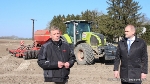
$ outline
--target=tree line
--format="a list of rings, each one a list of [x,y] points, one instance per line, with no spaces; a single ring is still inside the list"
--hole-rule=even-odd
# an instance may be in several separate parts
[[[133,0],[107,0],[106,3],[110,6],[105,10],[107,10],[107,14],[105,14],[96,10],[87,10],[80,12],[82,13],[78,15],[70,14],[66,15],[68,16],[62,15],[58,15],[54,16],[50,23],[48,28],[49,28],[53,25],[55,25],[59,27],[61,29],[62,33],[65,33],[66,29],[66,27],[64,23],[63,22],[70,20],[83,20],[94,21],[92,22],[97,23],[94,25],[92,27],[92,32],[96,32],[105,35],[109,43],[110,42],[114,42],[114,39],[125,36],[124,35],[124,31],[123,31],[126,25],[130,24],[134,25],[137,29],[137,34],[141,34],[139,36],[143,38],[147,42],[149,42],[150,38],[150,37],[146,36],[150,34],[147,32],[143,34],[140,32],[142,32],[142,28],[144,25],[147,29],[148,32],[149,30],[150,20],[145,17],[146,16],[141,13],[138,11],[142,9],[140,5],[139,7],[139,2],[137,2]],[[99,27],[97,28],[96,29],[96,25]],[[144,38],[147,37],[148,37],[148,38]]]

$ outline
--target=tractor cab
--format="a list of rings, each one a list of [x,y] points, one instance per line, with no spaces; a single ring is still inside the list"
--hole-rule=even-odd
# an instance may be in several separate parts
[[[74,44],[77,44],[75,43],[79,41],[82,40],[82,36],[83,32],[91,32],[91,22],[84,20],[70,20],[72,21],[67,21],[65,22],[67,29],[66,33],[69,35],[72,41],[73,43],[74,41]]]

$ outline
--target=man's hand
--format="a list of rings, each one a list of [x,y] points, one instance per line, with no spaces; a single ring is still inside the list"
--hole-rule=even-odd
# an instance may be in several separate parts
[[[146,79],[146,74],[142,73],[141,74],[141,79]]]
[[[114,71],[114,74],[115,78],[119,78],[119,71]]]
[[[70,65],[69,62],[67,62],[64,64],[65,68],[69,68]]]
[[[58,68],[62,68],[64,66],[64,62],[58,61]]]

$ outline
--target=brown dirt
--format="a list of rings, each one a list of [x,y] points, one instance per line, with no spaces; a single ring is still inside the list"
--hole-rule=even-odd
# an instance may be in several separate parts
[[[14,40],[0,39],[0,84],[52,84],[50,83],[44,83],[43,75],[43,71],[37,64],[37,59],[24,60],[23,58],[17,58],[10,55],[6,50],[6,48],[13,49],[18,47],[20,43],[20,40]],[[92,65],[77,65],[75,62],[75,64],[71,69],[69,84],[120,84],[120,81],[115,80],[113,74],[113,64],[105,64],[97,62],[96,64]],[[150,74],[147,75],[147,80],[144,81],[143,84],[149,84],[150,80]],[[25,40],[25,44],[32,44],[32,41],[28,40]],[[150,46],[148,46],[148,53],[150,59]],[[149,73],[150,71],[150,66],[149,68]],[[150,64],[150,61],[149,62]]]

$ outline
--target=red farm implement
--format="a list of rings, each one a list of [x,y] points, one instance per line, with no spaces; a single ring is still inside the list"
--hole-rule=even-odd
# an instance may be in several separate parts
[[[25,46],[23,41],[20,42],[20,47],[16,49],[9,49],[11,50],[7,49],[9,52],[10,53],[14,56],[20,58],[18,57],[22,57],[26,60],[27,59],[36,59],[38,57],[38,53],[42,45],[50,39],[50,32],[47,30],[37,30],[36,32],[35,30],[34,36],[34,40],[33,45],[29,45]]]

